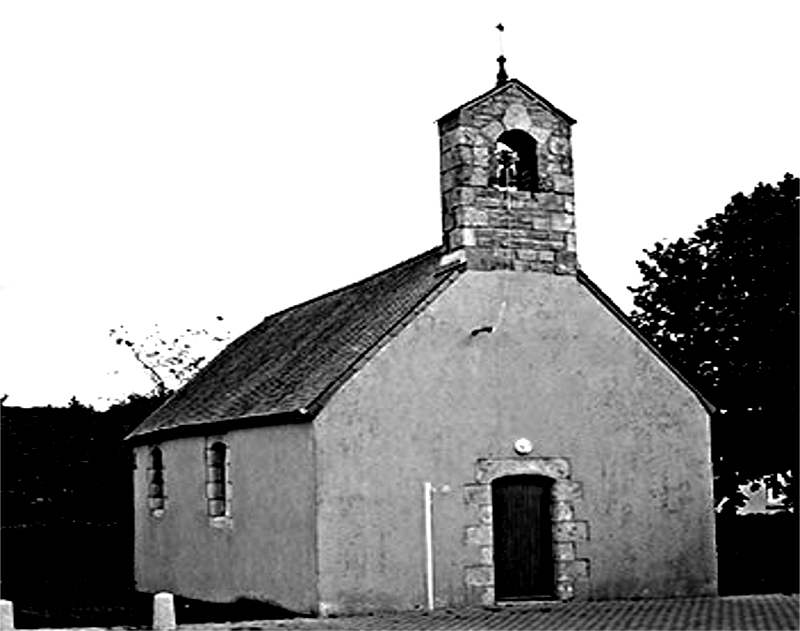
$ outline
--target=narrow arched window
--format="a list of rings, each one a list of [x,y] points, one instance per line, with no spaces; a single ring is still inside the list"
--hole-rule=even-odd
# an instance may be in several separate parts
[[[150,452],[150,457],[148,469],[148,503],[150,511],[153,513],[163,511],[165,507],[165,493],[164,470],[163,455],[162,450],[158,447],[154,447]]]
[[[537,144],[534,138],[522,130],[509,130],[500,135],[497,141],[494,154],[494,172],[492,180],[495,186],[502,189],[536,192],[538,188]]]
[[[227,515],[227,475],[228,447],[223,443],[218,441],[213,443],[207,450],[207,464],[206,489],[209,517],[220,517]]]

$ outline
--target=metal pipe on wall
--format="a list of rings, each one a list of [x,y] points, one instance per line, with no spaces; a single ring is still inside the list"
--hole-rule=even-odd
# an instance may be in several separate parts
[[[426,579],[426,591],[427,607],[430,612],[434,609],[434,578],[432,518],[432,505],[433,487],[430,482],[423,482],[424,500],[425,543]]]

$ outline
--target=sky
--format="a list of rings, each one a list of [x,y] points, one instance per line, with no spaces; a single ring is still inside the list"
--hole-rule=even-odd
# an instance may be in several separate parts
[[[63,405],[72,397],[100,407],[153,385],[126,347],[114,344],[108,330],[124,325],[133,339],[142,341],[158,327],[165,333],[209,327],[239,335],[272,313],[360,279],[431,248],[441,242],[437,118],[494,86],[500,44],[495,24],[503,22],[506,70],[578,121],[573,130],[579,264],[628,313],[633,306],[627,286],[640,284],[636,261],[658,241],[687,237],[740,191],[750,193],[759,181],[775,183],[787,172],[800,173],[796,26],[800,21],[797,1],[572,1],[236,2],[7,0],[0,4],[0,395],[8,395],[6,405]]]

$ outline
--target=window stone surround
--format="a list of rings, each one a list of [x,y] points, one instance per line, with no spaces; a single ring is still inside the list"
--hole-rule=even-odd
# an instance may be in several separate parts
[[[583,495],[583,483],[571,479],[571,466],[568,458],[520,456],[503,458],[479,458],[475,464],[475,481],[464,485],[464,501],[472,510],[473,520],[465,528],[464,539],[465,545],[478,552],[479,563],[465,567],[465,581],[468,591],[476,593],[482,605],[495,605],[494,576],[492,504],[491,482],[498,478],[513,475],[540,475],[554,479],[552,490],[552,504],[553,548],[557,598],[562,601],[588,596],[590,575],[589,560],[577,557],[577,543],[589,540],[589,525],[587,521],[577,519],[575,502],[581,500]]]
[[[226,434],[215,435],[206,436],[204,452],[206,512],[208,513],[208,523],[214,529],[233,530],[232,501],[233,489],[231,473],[231,447]],[[224,473],[224,513],[219,515],[212,515],[209,510],[209,503],[211,499],[209,495],[209,457],[212,446],[219,442],[225,447],[223,467]]]

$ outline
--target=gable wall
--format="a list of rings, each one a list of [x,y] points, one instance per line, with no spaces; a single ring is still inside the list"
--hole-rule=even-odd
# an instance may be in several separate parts
[[[316,604],[313,449],[310,425],[304,424],[245,429],[219,435],[230,450],[230,520],[209,518],[205,490],[205,457],[206,439],[202,437],[176,439],[160,444],[165,456],[166,509],[162,517],[152,517],[147,506],[147,447],[137,447],[136,494],[136,585],[142,591],[167,591],[199,599],[223,602],[245,597],[269,601],[296,611],[313,611]]]
[[[425,605],[423,496],[422,485],[426,480],[437,486],[434,502],[436,603],[454,605],[487,602],[493,595],[491,512],[485,501],[490,470],[566,466],[562,484],[563,554],[574,559],[560,565],[578,596],[599,598],[709,593],[715,590],[713,522],[707,415],[693,394],[572,277],[537,273],[466,273],[380,352],[335,395],[316,422],[320,516],[318,528],[321,607],[328,610],[407,609]],[[512,443],[521,436],[532,440],[535,451],[527,458],[516,457]],[[492,325],[493,332],[471,332]]]

